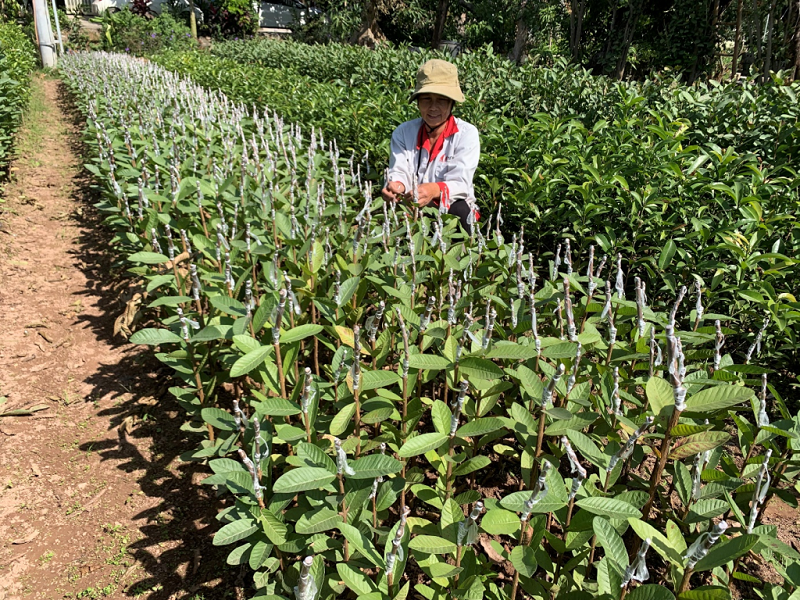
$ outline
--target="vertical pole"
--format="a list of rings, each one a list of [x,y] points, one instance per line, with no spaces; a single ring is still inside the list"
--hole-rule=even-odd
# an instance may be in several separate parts
[[[39,42],[39,48],[43,67],[52,68],[56,65],[55,49],[47,6],[45,0],[34,0],[34,13],[36,16],[36,26]]]
[[[59,54],[64,55],[63,40],[60,28],[59,16],[58,16],[56,4],[56,0],[51,0],[53,13],[54,18],[58,37],[57,41],[59,45]]]

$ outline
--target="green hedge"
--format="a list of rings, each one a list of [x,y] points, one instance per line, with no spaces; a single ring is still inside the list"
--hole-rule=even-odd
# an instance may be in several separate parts
[[[35,49],[31,41],[14,22],[0,22],[0,173],[6,169],[9,161],[9,155],[15,133],[20,125],[23,111],[28,101],[30,90],[30,74],[36,65]]]

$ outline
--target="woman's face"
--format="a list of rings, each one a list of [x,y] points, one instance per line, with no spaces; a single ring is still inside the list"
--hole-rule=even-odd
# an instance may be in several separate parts
[[[418,98],[418,107],[421,116],[430,129],[438,127],[450,117],[453,101],[447,97],[436,94],[421,94]]]

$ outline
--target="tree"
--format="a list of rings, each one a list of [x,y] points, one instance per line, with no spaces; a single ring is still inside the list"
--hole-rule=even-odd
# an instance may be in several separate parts
[[[793,78],[796,79],[800,78],[800,0],[790,0],[789,18],[786,27],[791,33],[787,38],[787,44],[788,54],[790,58],[790,65],[793,71]]]
[[[641,15],[644,0],[631,0],[629,7],[629,13],[625,31],[623,36],[622,49],[616,68],[616,76],[618,80],[622,80],[624,76],[628,53],[633,39],[637,24]]]
[[[362,14],[362,21],[360,26],[353,34],[349,43],[375,48],[378,44],[386,39],[378,23],[379,12],[379,8],[376,0],[364,0],[364,4]]]
[[[510,56],[510,60],[516,63],[520,63],[523,56],[525,48],[529,35],[529,30],[526,15],[528,0],[522,0],[519,11],[519,15],[516,24],[516,30],[514,46]]]
[[[439,0],[438,7],[434,29],[431,44],[432,49],[438,49],[441,43],[447,17],[449,6],[449,0]]]
[[[580,62],[582,32],[584,16],[586,11],[587,0],[570,0],[570,48],[573,62]]]

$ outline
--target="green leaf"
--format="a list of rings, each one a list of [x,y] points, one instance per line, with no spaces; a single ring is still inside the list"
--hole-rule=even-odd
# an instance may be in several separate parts
[[[641,518],[641,512],[630,504],[624,501],[613,498],[593,497],[587,497],[576,501],[576,505],[594,514],[616,519],[637,518]]]
[[[262,365],[270,353],[274,351],[273,347],[269,346],[260,346],[241,357],[235,362],[231,368],[230,373],[230,377],[238,377],[246,374]]]
[[[421,552],[429,554],[455,554],[457,549],[456,544],[438,536],[424,535],[419,535],[410,539],[409,548]]]
[[[217,295],[209,298],[210,304],[223,313],[236,317],[243,317],[247,315],[247,311],[243,303],[229,296]]]
[[[340,284],[340,292],[338,306],[341,307],[348,303],[348,302],[353,295],[360,282],[360,277],[351,277]]]
[[[579,432],[583,430],[596,421],[599,415],[593,412],[581,412],[567,420],[558,420],[550,424],[545,430],[545,435],[550,436],[558,436],[567,434],[568,431],[573,430]]]
[[[413,437],[408,439],[398,452],[398,456],[405,458],[416,456],[437,448],[448,439],[449,435],[438,433],[428,433]]]
[[[519,572],[521,576],[529,578],[533,577],[538,567],[534,550],[528,546],[522,546],[518,545],[511,551],[510,559],[515,569]]]
[[[261,509],[261,523],[265,534],[272,544],[276,545],[280,545],[286,542],[287,526],[277,518],[268,508]]]
[[[380,568],[385,568],[384,560],[376,551],[371,541],[357,528],[352,525],[345,523],[341,523],[337,526],[344,536],[352,546],[368,560],[376,566]]]
[[[453,476],[459,477],[487,467],[491,464],[491,460],[488,456],[482,455],[478,455],[468,460],[461,464],[453,470]]]
[[[687,437],[683,439],[681,445],[675,445],[669,455],[669,460],[681,460],[690,456],[713,449],[725,443],[730,439],[730,435],[726,432],[714,431],[705,431]]]
[[[504,428],[504,422],[498,418],[492,417],[474,419],[459,428],[456,435],[461,438],[481,436],[498,430]]]
[[[369,390],[381,388],[390,387],[400,382],[401,380],[400,376],[395,372],[386,370],[374,370],[370,371],[365,371],[362,373],[361,390]]]
[[[334,480],[336,476],[330,473],[327,469],[315,467],[300,467],[302,468],[293,469],[286,472],[273,483],[273,493],[294,493],[313,490],[324,487]]]
[[[280,344],[288,344],[296,342],[311,336],[315,336],[325,328],[321,325],[309,324],[305,324],[293,328],[290,330],[282,333],[280,337]]]
[[[167,329],[162,329],[148,328],[136,332],[130,337],[129,341],[134,344],[149,345],[158,345],[170,343],[180,343],[183,341],[179,336]]]
[[[688,590],[679,594],[678,600],[731,600],[732,597],[729,589],[721,586],[702,586],[697,588]]]
[[[493,359],[522,360],[526,360],[536,356],[536,350],[534,345],[524,346],[517,344],[511,344],[505,343],[503,344],[497,344],[486,354],[486,358]]]
[[[684,568],[684,561],[681,555],[669,541],[667,537],[654,527],[648,523],[636,518],[627,518],[628,521],[634,531],[641,540],[651,539],[652,547],[664,558],[673,564],[673,565],[682,569]]]
[[[163,306],[175,307],[188,302],[191,302],[192,298],[185,296],[163,296],[158,298],[149,304],[148,303],[148,308],[153,308]]]
[[[754,392],[746,387],[728,384],[729,385],[717,385],[706,389],[688,398],[686,402],[687,411],[704,414],[708,414],[727,409],[743,402],[753,396]]]
[[[145,264],[160,264],[169,262],[169,257],[165,255],[158,253],[142,251],[133,254],[128,257],[128,261]]]
[[[520,530],[520,518],[514,513],[501,508],[489,509],[480,521],[480,527],[485,531],[491,535],[508,535],[515,536]]]
[[[708,554],[697,563],[694,570],[698,572],[709,570],[719,567],[744,555],[759,541],[759,536],[755,534],[746,534],[744,535],[735,537],[725,541],[720,541],[709,550]]]
[[[468,357],[462,359],[459,364],[459,373],[465,375],[467,379],[474,378],[489,380],[502,378],[504,374],[502,370],[496,365],[490,361],[476,357]]]
[[[675,600],[675,595],[662,585],[656,584],[644,584],[633,589],[626,597],[629,600]]]
[[[692,507],[687,517],[687,522],[692,523],[702,522],[720,515],[728,509],[728,503],[720,499],[702,499],[695,503]]]
[[[341,515],[332,509],[323,507],[313,512],[301,515],[295,526],[296,532],[302,535],[311,535],[337,528],[339,524],[343,522]]]
[[[252,404],[259,415],[268,416],[291,416],[301,413],[301,408],[296,404],[288,400],[280,398],[269,397],[262,401]]]
[[[617,531],[608,520],[602,517],[595,517],[592,523],[594,532],[597,537],[597,542],[604,548],[606,555],[616,562],[620,567],[624,568],[629,565],[629,557],[622,538]]]
[[[688,505],[690,500],[693,486],[691,474],[688,468],[681,462],[676,462],[674,466],[675,470],[675,487],[681,501],[685,506]]]
[[[194,344],[198,343],[224,339],[228,331],[230,331],[230,326],[218,326],[208,325],[199,331],[193,336],[190,338],[190,342]]]
[[[429,574],[433,578],[443,578],[445,579],[453,576],[463,571],[463,568],[452,565],[443,562],[441,563],[434,563],[427,565],[422,565],[423,570]]]
[[[674,408],[674,398],[673,389],[670,383],[659,377],[654,377],[650,377],[646,385],[646,393],[651,409],[656,416],[661,415],[665,408]]]
[[[658,264],[659,270],[664,271],[668,267],[671,262],[674,255],[677,249],[677,246],[674,241],[668,240],[663,249],[659,257]]]
[[[441,370],[450,368],[452,364],[449,360],[441,356],[428,354],[414,354],[409,356],[409,366],[412,368],[424,370]]]
[[[452,416],[452,413],[445,403],[440,400],[436,400],[431,407],[431,419],[437,432],[444,434],[449,434]]]
[[[346,563],[337,563],[336,568],[338,573],[345,585],[359,596],[363,596],[375,591],[375,585],[365,574]]]
[[[562,478],[556,469],[551,469],[547,476],[548,494],[531,508],[531,513],[540,514],[557,511],[567,505],[568,502],[566,488]],[[524,490],[526,491],[515,492],[503,497],[500,502],[501,506],[509,510],[517,512],[525,511],[524,504],[531,496],[531,490]]]
[[[252,570],[257,571],[264,564],[272,550],[273,546],[262,540],[258,540],[252,547],[249,558],[249,565]]]
[[[349,478],[358,479],[372,479],[400,472],[403,466],[401,462],[391,456],[379,454],[371,454],[371,455],[359,458],[350,465],[356,473]]]
[[[329,432],[331,435],[338,436],[345,432],[350,425],[356,410],[356,406],[354,402],[351,403],[342,408],[332,420],[329,427]]]
[[[588,436],[578,431],[572,430],[566,431],[567,437],[582,455],[596,466],[605,469],[610,459],[602,453]]]
[[[215,407],[208,407],[201,410],[201,416],[205,423],[209,423],[214,428],[226,431],[233,431],[236,427],[234,417],[226,411]]]
[[[323,244],[316,240],[315,240],[312,246],[311,257],[310,265],[312,273],[317,273],[321,267],[324,261],[325,252]]]
[[[215,534],[212,542],[214,546],[219,546],[231,544],[246,538],[258,530],[258,526],[254,520],[245,518],[234,521],[225,525]]]

